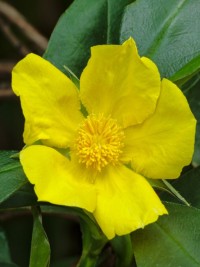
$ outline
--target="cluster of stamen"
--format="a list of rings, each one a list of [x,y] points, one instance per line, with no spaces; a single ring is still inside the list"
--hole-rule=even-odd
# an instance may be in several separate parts
[[[110,163],[114,165],[118,163],[120,154],[122,153],[124,134],[123,130],[117,125],[116,120],[109,117],[105,118],[102,114],[96,115],[92,114],[86,118],[81,126],[78,131],[78,136],[76,140],[76,149],[79,160],[79,162],[85,164],[87,168],[91,168],[96,170],[100,172],[104,167]]]

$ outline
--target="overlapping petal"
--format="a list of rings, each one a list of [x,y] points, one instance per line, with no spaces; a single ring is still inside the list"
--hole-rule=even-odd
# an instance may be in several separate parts
[[[28,147],[20,152],[20,160],[22,164],[24,171],[28,178],[31,183],[35,185],[35,191],[37,195],[39,201],[46,201],[55,204],[78,207],[85,209],[91,212],[93,212],[96,206],[96,191],[94,185],[86,180],[84,176],[84,171],[74,164],[64,156],[52,148],[38,145]]]
[[[125,127],[143,122],[148,116],[154,112],[157,100],[160,93],[160,78],[157,68],[153,62],[145,58],[140,58],[138,54],[136,46],[132,38],[130,39],[122,45],[106,45],[96,46],[91,48],[91,57],[81,76],[80,83],[80,94],[82,102],[86,107],[89,113],[102,113],[105,115],[111,115],[111,117],[117,119],[122,126]]]
[[[82,120],[82,116],[80,112],[80,105],[77,90],[74,84],[62,73],[50,63],[42,58],[34,54],[30,54],[17,64],[13,71],[12,86],[15,93],[20,96],[23,111],[25,118],[24,143],[31,144],[39,139],[44,141],[46,144],[57,147],[65,147],[69,146],[79,123]]]
[[[139,228],[143,228],[144,226],[157,220],[158,216],[163,214],[167,214],[167,211],[152,188],[144,178],[126,167],[122,165],[114,167],[109,166],[105,172],[96,180],[97,194],[97,205],[96,209],[93,213],[98,223],[105,234],[110,240],[116,235],[123,235],[131,232]]]
[[[167,79],[163,79],[161,93],[155,113],[142,124],[129,128],[125,130],[126,140],[125,139],[124,158],[125,162],[131,160],[133,169],[138,173],[150,178],[176,178],[179,176],[183,166],[187,165],[191,162],[194,146],[194,142],[196,121],[190,109],[186,99],[178,87]]]

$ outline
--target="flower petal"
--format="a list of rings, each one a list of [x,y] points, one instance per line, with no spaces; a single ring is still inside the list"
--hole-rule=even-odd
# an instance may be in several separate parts
[[[80,83],[80,94],[82,102],[86,107],[89,113],[102,113],[105,115],[111,115],[111,117],[117,119],[122,126],[125,127],[143,122],[148,116],[154,112],[160,92],[160,77],[156,66],[151,60],[139,57],[136,46],[133,40],[131,38],[122,45],[106,45],[96,46],[91,48],[91,58],[88,63],[81,76]]]
[[[28,147],[20,152],[20,160],[23,167],[24,171],[28,178],[31,183],[35,185],[35,191],[39,201],[46,201],[55,204],[78,207],[83,208],[90,212],[94,210],[96,206],[96,191],[92,183],[88,183],[86,179],[84,179],[84,172],[72,162],[58,152],[52,148],[38,145]]]
[[[34,54],[30,54],[17,64],[13,71],[12,84],[14,92],[20,97],[23,111],[25,118],[24,142],[27,144],[31,144],[39,139],[44,140],[45,144],[58,147],[65,147],[69,146],[77,126],[82,119],[82,116],[80,112],[80,103],[79,103],[77,90],[74,84],[62,73],[46,60]]]
[[[167,214],[167,211],[152,188],[144,178],[122,165],[108,168],[103,177],[96,180],[96,185],[98,192],[96,209],[93,213],[102,230],[109,239],[111,239],[116,235],[125,235],[139,228],[143,228],[144,226],[157,220],[159,215]]]
[[[176,178],[179,176],[183,166],[187,165],[191,162],[194,146],[194,142],[196,121],[190,109],[185,97],[178,87],[167,79],[163,79],[161,93],[155,113],[142,124],[125,129],[126,141],[125,139],[124,158],[125,161],[132,161],[132,168],[138,173],[150,178]]]

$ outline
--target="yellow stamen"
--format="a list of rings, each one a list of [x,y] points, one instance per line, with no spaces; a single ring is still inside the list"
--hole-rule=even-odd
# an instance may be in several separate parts
[[[81,126],[78,131],[78,136],[76,142],[76,146],[77,154],[79,158],[79,162],[85,164],[88,169],[90,167],[100,172],[102,169],[104,167],[110,163],[114,165],[118,163],[120,154],[122,153],[124,134],[123,130],[118,126],[116,121],[110,117],[106,118],[101,114],[97,115],[93,114],[86,118]]]

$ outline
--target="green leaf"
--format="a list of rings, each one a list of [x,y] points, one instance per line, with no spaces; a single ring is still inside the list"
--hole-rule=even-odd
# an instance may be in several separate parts
[[[3,267],[17,267],[17,265],[12,262],[9,249],[8,243],[4,232],[2,228],[0,228],[0,266]]]
[[[37,205],[37,197],[33,189],[33,186],[29,183],[27,183],[13,194],[7,199],[2,203],[0,205],[0,210],[10,209],[29,206]]]
[[[12,151],[0,151],[0,185],[1,183],[0,192],[0,203],[1,203],[7,199],[18,190],[27,183],[27,181],[26,177],[18,160],[9,157],[15,153]]]
[[[199,71],[200,67],[200,55],[199,55],[193,59],[177,72],[171,77],[170,78],[171,81],[176,82],[177,85],[180,86],[184,84],[190,79]]]
[[[200,22],[200,1],[176,0],[153,0],[149,1],[143,0],[137,0],[135,3],[131,4],[126,8],[122,22],[120,41],[122,42],[131,36],[135,39],[138,46],[140,55],[144,55],[151,58],[157,65],[161,73],[161,77],[170,77],[183,68],[187,64],[200,55],[200,40],[199,36]],[[184,76],[190,75],[192,71],[196,71],[198,67],[197,65],[193,70],[190,67],[185,69]]]
[[[163,179],[163,182],[173,195],[178,199],[184,204],[188,206],[190,206],[190,205],[186,199],[170,184],[172,183],[170,183],[166,180]]]
[[[181,202],[184,204],[188,205],[189,207],[189,204],[185,198],[168,182],[169,181],[162,179],[163,180],[151,179],[146,178],[152,187],[161,191],[162,191],[166,192],[176,198]]]
[[[64,66],[64,68],[66,71],[67,76],[69,77],[79,90],[80,86],[80,81],[76,75],[66,66]]]
[[[31,251],[29,267],[48,267],[50,262],[50,246],[45,232],[43,227],[40,214],[37,208],[33,207],[35,208],[32,208],[33,216],[34,220],[32,238],[31,247]]]
[[[195,267],[200,266],[200,227],[200,211],[194,208],[171,203],[165,203],[170,215],[160,217],[157,222],[145,227],[143,230],[139,230],[133,233],[132,237],[133,239],[133,244],[136,261],[138,267],[172,267],[176,266],[187,267]]]
[[[200,167],[190,170],[178,179],[173,182],[173,186],[183,195],[192,206],[200,209],[200,196],[199,192],[200,184]],[[167,199],[167,196],[165,196],[165,199]]]
[[[79,77],[88,60],[90,53],[90,47],[98,44],[115,43],[119,43],[119,31],[124,7],[134,0],[100,0],[96,1],[92,0],[75,0],[72,4],[61,17],[56,26],[52,34],[46,51],[43,57],[51,62],[58,68],[65,73],[66,73],[64,66],[66,66]]]
[[[0,151],[0,168],[3,167],[8,164],[13,163],[13,161],[12,156],[15,155],[16,155],[17,151],[13,150],[9,151],[7,150],[5,151]]]

